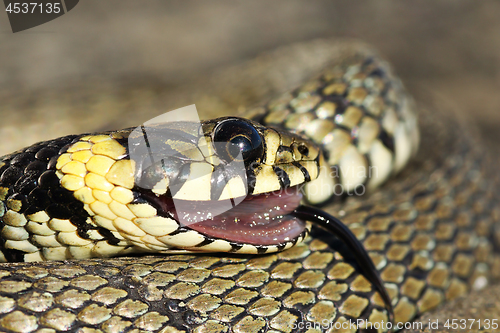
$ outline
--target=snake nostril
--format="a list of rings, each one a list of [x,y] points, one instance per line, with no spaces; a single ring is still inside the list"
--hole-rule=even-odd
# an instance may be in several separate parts
[[[309,154],[309,150],[307,146],[303,144],[302,144],[300,145],[299,145],[297,149],[298,149],[299,152],[303,155],[307,156]]]

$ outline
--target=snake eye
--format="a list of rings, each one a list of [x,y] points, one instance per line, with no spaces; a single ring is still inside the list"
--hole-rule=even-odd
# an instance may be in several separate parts
[[[220,158],[228,162],[235,160],[241,160],[242,157],[245,162],[254,161],[262,157],[264,151],[262,139],[255,127],[244,121],[237,119],[229,119],[218,124],[214,131],[213,139],[215,150]]]

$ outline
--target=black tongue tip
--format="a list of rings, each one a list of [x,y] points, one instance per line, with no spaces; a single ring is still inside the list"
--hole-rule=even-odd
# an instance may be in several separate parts
[[[367,251],[362,244],[347,226],[338,219],[327,213],[317,208],[301,205],[294,210],[290,215],[294,216],[305,221],[309,221],[330,232],[344,243],[351,252],[352,256],[356,260],[360,270],[367,280],[374,285],[376,289],[380,294],[386,305],[388,312],[390,321],[394,322],[394,311],[392,305],[391,299],[386,289],[378,271],[375,266]]]

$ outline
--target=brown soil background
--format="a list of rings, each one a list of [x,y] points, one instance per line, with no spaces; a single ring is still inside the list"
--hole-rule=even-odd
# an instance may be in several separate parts
[[[96,78],[117,79],[138,77],[151,77],[175,85],[218,67],[237,62],[278,46],[319,37],[355,37],[371,43],[392,63],[410,90],[423,88],[434,92],[463,112],[479,126],[487,142],[499,152],[500,144],[500,2],[490,1],[355,1],[298,1],[294,0],[254,1],[191,1],[83,0],[69,13],[49,23],[20,33],[12,34],[6,14],[0,12],[0,92],[26,92],[42,89],[55,89],[69,82],[75,83]],[[423,323],[439,318],[441,324],[447,319],[500,319],[500,285],[457,301],[424,316]],[[0,112],[0,126],[9,123],[10,115]]]

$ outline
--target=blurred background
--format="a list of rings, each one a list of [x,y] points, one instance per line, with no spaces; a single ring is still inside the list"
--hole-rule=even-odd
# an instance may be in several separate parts
[[[59,128],[49,127],[51,107],[50,94],[68,86],[103,79],[112,81],[140,79],[159,81],[163,84],[175,86],[222,66],[232,64],[278,46],[320,37],[352,37],[361,39],[373,45],[390,61],[409,88],[420,87],[433,91],[466,114],[471,120],[479,125],[485,138],[490,144],[499,146],[500,134],[500,2],[488,1],[441,0],[437,1],[388,1],[276,0],[272,1],[256,0],[251,1],[233,0],[187,1],[83,0],[72,11],[53,21],[20,33],[12,34],[5,12],[0,14],[0,125],[13,143],[29,140],[30,133],[45,132],[42,136],[53,137]],[[26,97],[34,94],[45,100],[42,107]]]
[[[98,78],[116,79],[140,77],[147,78],[151,77],[169,84],[176,84],[221,66],[230,64],[278,46],[319,37],[355,37],[371,43],[392,63],[407,85],[419,84],[437,92],[468,112],[481,126],[494,134],[500,121],[500,3],[495,1],[459,1],[455,0],[425,1],[378,1],[374,2],[317,0],[306,1],[288,0],[260,0],[248,1],[236,0],[184,1],[86,0],[80,2],[72,11],[55,20],[17,34],[11,32],[6,13],[0,14],[0,91],[28,91],[40,89],[52,89],[72,83]]]

